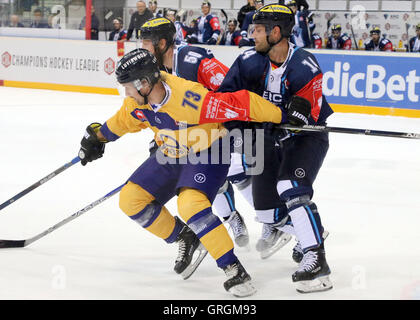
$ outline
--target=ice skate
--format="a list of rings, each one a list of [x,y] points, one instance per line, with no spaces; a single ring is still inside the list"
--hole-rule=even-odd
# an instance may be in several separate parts
[[[188,279],[195,271],[198,267],[208,252],[201,243],[195,233],[186,225],[184,225],[181,231],[176,240],[179,246],[178,250],[178,257],[176,258],[174,270],[176,273],[180,274],[184,280]]]
[[[248,246],[249,242],[249,236],[247,228],[243,218],[237,211],[234,211],[226,221],[229,225],[232,230],[234,238],[235,244],[240,247],[244,247]]]
[[[297,240],[296,240],[297,242],[293,249],[292,255],[292,259],[297,263],[299,264],[302,260],[304,254],[301,246],[299,241]],[[329,233],[327,230],[324,230],[324,231],[322,236],[324,240],[328,237]]]
[[[263,224],[262,235],[258,241],[256,245],[256,250],[259,251],[262,259],[266,259],[268,258],[288,243],[292,239],[292,235],[286,233],[277,229],[277,228],[270,224]]]
[[[251,278],[242,265],[238,260],[237,262],[231,264],[224,268],[224,272],[228,278],[224,283],[225,290],[231,293],[237,297],[245,297],[253,295],[257,291],[251,282]]]
[[[301,293],[306,293],[324,291],[328,290],[332,288],[332,283],[329,278],[330,270],[325,257],[325,251],[322,245],[322,247],[309,251],[305,253],[297,271],[292,275],[292,279],[296,286],[296,290]]]

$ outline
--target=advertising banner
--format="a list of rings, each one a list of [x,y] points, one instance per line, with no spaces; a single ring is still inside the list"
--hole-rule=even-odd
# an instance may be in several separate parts
[[[321,53],[313,51],[324,73],[323,82],[323,92],[330,103],[363,106],[382,107],[404,109],[413,109],[420,110],[420,104],[419,100],[420,92],[420,55],[416,54],[396,54],[378,53],[374,54],[366,53],[362,55],[359,53],[351,53],[345,54],[341,53]]]

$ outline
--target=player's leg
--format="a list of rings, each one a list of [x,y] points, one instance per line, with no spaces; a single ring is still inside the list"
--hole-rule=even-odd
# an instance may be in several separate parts
[[[328,134],[312,134],[306,134],[297,135],[283,142],[282,154],[283,160],[280,170],[279,181],[277,185],[278,194],[285,204],[282,215],[286,212],[289,217],[303,254],[302,260],[297,271],[293,274],[292,279],[296,284],[298,292],[311,292],[328,290],[332,288],[332,284],[329,278],[330,270],[325,257],[324,240],[324,230],[316,204],[311,201],[313,194],[313,190],[312,185],[322,165],[328,149]]]
[[[237,210],[235,204],[234,191],[232,185],[229,180],[226,180],[222,187],[220,188],[216,197],[213,203],[213,207],[218,216],[222,219],[222,221],[229,225],[229,229],[232,230],[233,235],[235,243],[240,247],[248,246],[249,241],[249,236],[247,228],[244,220]]]
[[[250,182],[250,177],[246,176],[242,161],[242,155],[237,153],[231,153],[231,162],[228,173],[228,178],[219,190],[213,203],[213,207],[216,213],[225,223],[229,224],[230,228],[232,231],[235,243],[240,247],[248,246],[249,240],[249,234],[245,222],[243,218],[236,208],[235,203],[235,194],[231,183],[235,183],[241,193],[245,189],[251,189]],[[249,202],[249,196],[245,199]]]
[[[274,215],[279,217],[279,208],[283,207],[284,203],[278,195],[276,186],[278,173],[281,163],[281,156],[273,138],[270,134],[265,134],[264,139],[264,152],[263,156],[264,166],[264,171],[259,175],[252,176],[252,190],[257,218],[262,224],[262,231],[261,238],[257,241],[256,249],[260,252],[261,258],[266,259],[272,255],[284,246],[291,240],[292,236],[282,230],[280,230],[272,225]],[[270,217],[267,219],[263,218],[266,216]],[[267,220],[270,222],[263,223]]]
[[[250,277],[234,253],[234,244],[221,220],[212,212],[212,203],[220,187],[225,181],[229,166],[229,164],[213,164],[203,164],[185,165],[179,179],[177,186],[177,190],[179,190],[178,205],[178,209],[181,216],[186,223],[197,235],[201,242],[215,260],[218,266],[224,270],[228,278],[224,285],[226,290],[238,296],[248,296],[254,294],[256,290],[253,286]],[[209,159],[211,159],[210,150],[208,152]]]
[[[189,273],[184,271],[191,265],[194,251],[198,249],[199,240],[189,227],[178,218],[174,217],[163,205],[171,198],[175,195],[175,189],[178,176],[177,167],[172,165],[161,165],[156,161],[156,157],[152,155],[136,170],[122,189],[120,193],[120,207],[131,219],[156,236],[164,240],[168,243],[178,243],[180,251],[185,252],[186,260],[182,265],[176,259],[174,271],[183,275],[184,279],[189,277],[198,265]]]

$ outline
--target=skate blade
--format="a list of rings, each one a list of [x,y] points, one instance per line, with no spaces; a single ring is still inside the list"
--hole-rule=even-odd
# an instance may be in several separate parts
[[[276,252],[283,247],[292,239],[292,235],[285,233],[283,233],[279,238],[275,244],[269,248],[264,250],[260,252],[261,259],[266,259],[273,255]]]
[[[193,261],[191,263],[181,274],[182,278],[186,281],[192,275],[201,263],[207,254],[208,252],[201,243],[200,244],[194,253],[193,257]],[[195,261],[194,257],[196,257]]]
[[[236,297],[240,297],[241,298],[250,296],[256,293],[257,291],[255,287],[253,285],[251,281],[247,281],[247,282],[240,284],[237,285],[229,289],[228,291]]]
[[[300,293],[305,293],[320,292],[329,290],[333,288],[333,286],[331,280],[330,280],[328,275],[313,279],[315,280],[301,281],[300,281],[296,283],[296,290]]]

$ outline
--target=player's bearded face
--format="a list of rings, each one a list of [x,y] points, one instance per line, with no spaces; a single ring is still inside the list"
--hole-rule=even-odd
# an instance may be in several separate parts
[[[268,45],[267,38],[266,29],[264,25],[257,25],[259,24],[255,25],[252,33],[251,36],[255,41],[255,48],[257,52],[267,52],[269,48],[269,43]]]
[[[374,34],[371,35],[371,39],[375,42],[378,42],[379,40],[379,35],[374,33]]]

